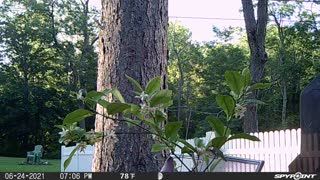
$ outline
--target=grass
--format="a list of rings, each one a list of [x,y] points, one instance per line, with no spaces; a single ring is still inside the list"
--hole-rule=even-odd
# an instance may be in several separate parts
[[[19,163],[25,162],[26,158],[6,157],[0,157],[0,172],[60,172],[60,160],[58,159],[52,159],[48,160],[44,159],[41,161],[45,161],[49,162],[49,165],[19,165]]]

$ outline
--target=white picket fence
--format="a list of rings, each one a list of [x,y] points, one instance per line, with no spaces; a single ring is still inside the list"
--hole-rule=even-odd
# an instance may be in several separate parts
[[[262,172],[288,172],[289,170],[288,166],[300,152],[301,138],[301,129],[294,129],[290,130],[263,132],[250,134],[257,136],[261,141],[257,142],[241,139],[232,140],[228,142],[221,148],[225,155],[239,157],[256,160],[263,160],[265,163],[263,167]],[[214,132],[207,132],[206,137],[202,138],[204,141],[206,143],[214,137]],[[176,161],[177,165],[181,167],[179,171],[187,171],[187,169],[182,166],[180,162]],[[186,158],[184,161],[188,166],[193,164],[190,159]],[[194,139],[186,140],[194,146]],[[239,171],[239,168],[243,167],[234,167],[234,171]],[[180,150],[178,148],[175,153],[180,154]],[[241,169],[241,171],[246,171],[249,169]]]
[[[91,172],[92,162],[94,151],[94,146],[87,146],[84,152],[77,151],[74,155],[71,162],[70,163],[66,170],[64,170],[64,162],[69,156],[69,155],[75,147],[74,146],[70,147],[61,146],[61,172]]]
[[[300,152],[301,138],[301,129],[293,129],[291,130],[287,130],[264,132],[257,133],[251,134],[257,136],[260,140],[259,142],[255,142],[242,139],[232,140],[227,143],[221,148],[225,155],[240,157],[251,159],[260,160],[264,160],[265,162],[262,172],[289,172],[288,166]],[[84,153],[77,152],[69,166],[66,171],[84,172],[82,171],[90,172],[92,163],[93,153],[93,147],[89,145]],[[64,171],[63,166],[63,162],[67,157],[74,147],[62,147],[61,171]],[[202,138],[204,141],[206,143],[214,137],[214,132],[207,132],[205,137]],[[190,158],[184,158],[183,162],[189,166],[191,166],[192,162]],[[176,160],[178,167],[181,166],[180,171],[186,171],[187,169],[182,166],[180,162]],[[191,140],[187,140],[190,144],[194,144],[194,139],[189,139]],[[176,154],[181,154],[180,149],[176,149]],[[246,171],[246,169],[240,169],[240,171]],[[239,172],[239,167],[235,167]]]

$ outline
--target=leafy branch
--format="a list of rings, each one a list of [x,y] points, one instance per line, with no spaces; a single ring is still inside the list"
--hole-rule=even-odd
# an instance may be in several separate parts
[[[215,136],[206,145],[202,139],[195,138],[194,146],[180,137],[179,132],[182,127],[182,122],[175,122],[169,121],[164,109],[172,105],[172,91],[168,90],[161,90],[161,81],[160,77],[156,77],[149,82],[144,90],[139,83],[132,78],[128,76],[127,77],[136,90],[135,94],[137,94],[136,98],[140,99],[140,105],[126,103],[120,92],[116,89],[106,90],[102,92],[93,91],[88,93],[85,98],[81,96],[83,101],[89,108],[89,110],[81,109],[76,110],[68,114],[64,120],[63,125],[56,126],[62,129],[60,142],[68,146],[78,144],[64,164],[65,170],[71,161],[73,154],[78,150],[83,151],[87,145],[92,145],[96,142],[101,141],[104,135],[112,138],[116,138],[114,132],[96,132],[90,131],[88,132],[76,126],[78,122],[90,116],[99,115],[109,120],[121,122],[126,122],[130,127],[135,126],[147,133],[152,134],[157,143],[153,145],[151,151],[155,153],[166,150],[169,150],[172,155],[189,171],[200,171],[199,166],[203,164],[203,160],[207,163],[203,171],[213,170],[224,157],[221,147],[230,140],[243,138],[254,141],[260,141],[257,137],[244,133],[232,134],[230,127],[231,121],[235,118],[242,118],[245,111],[244,104],[257,101],[246,101],[246,98],[251,91],[268,87],[266,84],[259,83],[250,86],[251,78],[249,71],[246,69],[241,73],[234,71],[227,71],[225,74],[227,84],[231,91],[229,95],[218,95],[216,101],[226,116],[227,122],[226,127],[221,120],[214,116],[209,115],[206,119],[215,132]],[[176,148],[180,149],[182,154],[186,154],[191,157],[193,164],[192,168],[188,167],[183,161],[175,152]],[[105,108],[107,115],[94,111],[94,108],[97,104]],[[116,98],[118,102],[107,102],[105,98],[111,94]],[[116,116],[121,114],[123,116]]]

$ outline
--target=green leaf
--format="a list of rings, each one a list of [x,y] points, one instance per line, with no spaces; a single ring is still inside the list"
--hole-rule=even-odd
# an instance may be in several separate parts
[[[112,93],[113,90],[111,89],[107,89],[101,92],[105,95],[105,96],[111,93]]]
[[[146,119],[144,122],[151,127],[152,130],[153,128],[154,132],[159,132],[160,130],[160,129],[155,123],[152,119]]]
[[[194,143],[196,147],[201,148],[205,146],[204,143],[203,139],[199,138],[194,138]]]
[[[255,83],[257,84],[253,84],[249,89],[249,91],[252,91],[260,89],[266,89],[270,87],[270,84],[268,83]]]
[[[107,108],[107,107],[110,103],[105,100],[100,100],[102,99],[98,100],[98,104],[105,108]]]
[[[69,165],[70,164],[72,159],[74,155],[78,150],[80,147],[81,146],[77,146],[77,147],[73,149],[73,150],[70,154],[68,158],[64,161],[64,170],[66,170],[66,169]]]
[[[153,144],[152,147],[151,152],[159,152],[163,150],[168,149],[168,147],[164,144]]]
[[[126,75],[126,77],[130,82],[136,89],[139,93],[143,92],[143,89],[138,82],[129,76]]]
[[[106,95],[104,93],[95,91],[91,91],[86,95],[85,99],[95,101],[93,102],[97,102],[99,100],[104,99],[102,98]]]
[[[240,73],[236,71],[227,71],[226,70],[225,75],[226,82],[228,86],[235,94],[240,95],[241,92],[243,88],[243,84]]]
[[[181,150],[181,152],[182,154],[187,153],[187,154],[194,153],[194,151],[186,146],[184,146]]]
[[[71,124],[77,122],[79,122],[87,117],[89,117],[94,115],[96,114],[92,112],[84,109],[79,109],[77,110],[76,110],[70,113],[66,116],[64,120],[64,124]]]
[[[172,105],[173,105],[173,100],[172,100],[168,101],[168,102],[163,104],[163,107],[168,107]]]
[[[246,99],[245,102],[249,104],[256,104],[261,105],[265,105],[266,103],[260,100],[254,99]]]
[[[61,129],[65,128],[65,126],[63,125],[54,125],[54,127]]]
[[[197,152],[197,149],[190,144],[190,143],[183,139],[179,139],[178,141],[182,143],[182,144],[186,146],[183,147],[186,147],[190,149],[191,151],[196,152]]]
[[[140,119],[140,120],[144,120],[145,119],[143,113],[142,115],[140,106],[138,106],[134,104],[129,104],[131,107],[125,110],[124,113],[127,115],[133,114],[134,115]]]
[[[220,149],[215,149],[216,156],[221,158],[226,161],[224,154]]]
[[[215,131],[217,136],[222,136],[224,135],[225,127],[221,120],[214,116],[210,115],[208,116],[207,116],[206,120],[208,121],[210,125],[214,130]]]
[[[131,108],[131,106],[127,104],[123,103],[111,103],[107,106],[107,110],[109,115],[113,115],[117,113],[123,112],[125,110],[129,108]]]
[[[220,136],[222,137],[216,137],[212,139],[208,145],[209,147],[213,147],[219,149],[227,142],[227,138],[224,136]]]
[[[204,154],[203,156],[202,154],[202,157],[206,164],[206,166],[208,166],[210,162],[210,156],[208,154]]]
[[[233,116],[234,111],[235,107],[235,102],[233,98],[234,97],[232,97],[228,95],[219,95],[216,100],[218,105],[222,108],[226,115],[227,115],[228,119]]]
[[[248,68],[244,68],[246,69],[243,69],[242,74],[242,80],[244,87],[246,87],[250,85],[252,80],[251,73],[250,75],[250,70]]]
[[[163,112],[157,109],[155,112],[155,118],[157,123],[162,122],[166,120],[167,120],[167,115]]]
[[[121,103],[125,103],[125,101],[123,97],[120,92],[116,89],[112,89],[112,93]]]
[[[226,130],[225,137],[229,137],[231,133],[231,129],[228,127],[229,128],[225,127],[225,132]]]
[[[124,119],[128,122],[126,122],[128,126],[129,127],[133,127],[140,124],[142,122],[139,120],[135,120],[127,118]]]
[[[250,135],[245,133],[238,133],[240,134],[236,134],[232,136],[229,138],[228,137],[228,142],[229,140],[238,139],[245,139],[253,141],[260,141],[259,138],[258,138],[255,136]]]
[[[99,100],[104,99],[105,95],[104,93],[95,91],[90,91],[86,96],[84,99],[84,101],[85,101],[87,105],[89,105],[93,107],[96,105]]]
[[[209,172],[213,172],[215,169],[223,159],[221,158],[217,158],[219,159],[216,159],[209,169]]]
[[[161,104],[166,104],[170,103],[172,96],[172,91],[170,90],[162,90],[160,91],[159,91],[151,98],[150,103],[151,107],[154,107]]]
[[[182,122],[168,122],[170,123],[166,124],[165,129],[165,134],[167,138],[170,138],[176,136],[178,132],[182,126]]]
[[[150,95],[154,93],[155,91],[160,90],[161,84],[161,77],[156,77],[152,79],[152,81],[151,79],[147,85],[145,93]]]

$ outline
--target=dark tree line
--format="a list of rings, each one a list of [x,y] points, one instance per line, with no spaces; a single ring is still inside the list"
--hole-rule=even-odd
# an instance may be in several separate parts
[[[66,113],[75,108],[81,106],[81,101],[76,99],[77,92],[83,88],[90,90],[96,89],[96,61],[97,55],[95,48],[97,26],[93,17],[88,15],[89,7],[88,0],[83,3],[79,1],[44,1],[28,0],[24,1],[6,0],[1,4],[0,15],[0,33],[1,55],[0,102],[1,146],[0,155],[25,155],[25,151],[31,150],[35,144],[44,144],[49,156],[59,157],[58,129],[54,128],[54,124],[60,124]],[[87,127],[93,128],[92,124]]]

